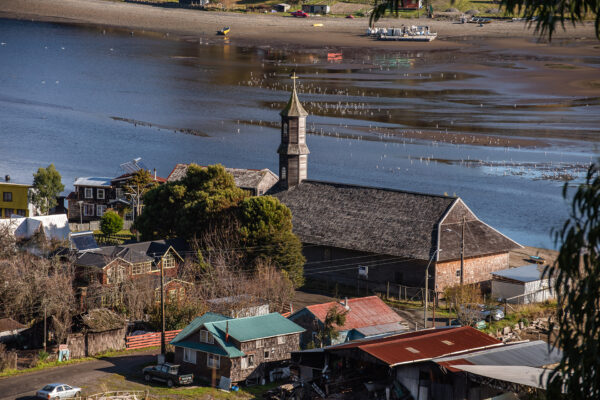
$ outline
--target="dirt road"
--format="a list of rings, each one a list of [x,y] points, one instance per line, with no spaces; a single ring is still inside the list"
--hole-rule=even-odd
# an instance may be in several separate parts
[[[156,349],[131,355],[106,358],[99,360],[58,367],[6,378],[0,379],[0,400],[19,400],[34,399],[35,392],[47,384],[56,382],[65,383],[83,388],[85,393],[85,388],[91,383],[111,374],[128,375],[130,371],[138,370],[144,365],[156,360]]]

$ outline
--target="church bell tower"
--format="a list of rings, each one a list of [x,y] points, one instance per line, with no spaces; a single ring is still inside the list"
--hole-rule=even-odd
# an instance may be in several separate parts
[[[296,88],[296,79],[298,79],[294,71],[290,78],[293,80],[293,89],[289,100],[285,108],[280,112],[281,118],[281,143],[278,149],[279,159],[279,181],[282,188],[287,189],[291,188],[297,185],[307,178],[307,158],[309,151],[306,145],[306,118],[308,114],[301,104],[298,98]]]

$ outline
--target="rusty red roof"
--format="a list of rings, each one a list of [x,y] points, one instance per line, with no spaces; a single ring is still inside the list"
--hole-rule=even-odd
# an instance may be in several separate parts
[[[342,329],[347,330],[356,329],[371,326],[395,323],[403,323],[407,322],[389,307],[377,296],[368,296],[370,297],[356,298],[347,300],[348,311],[346,315],[346,321]],[[339,302],[329,302],[305,307],[323,323],[329,310],[336,304],[339,311],[342,311],[346,308]]]
[[[437,357],[472,350],[502,345],[502,342],[469,326],[463,327],[425,330],[378,339],[361,341],[340,346],[331,350],[358,348],[390,366],[420,361],[425,361]]]

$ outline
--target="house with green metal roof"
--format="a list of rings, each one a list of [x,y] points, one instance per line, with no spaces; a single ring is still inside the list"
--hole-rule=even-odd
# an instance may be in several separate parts
[[[234,382],[249,380],[259,380],[269,376],[270,372],[284,366],[291,356],[291,352],[299,349],[300,335],[305,329],[277,313],[241,318],[232,318],[214,313],[207,313],[196,318],[187,326],[170,342],[175,348],[175,362],[181,365],[182,370],[187,373],[191,372],[200,377],[216,385],[223,376]]]

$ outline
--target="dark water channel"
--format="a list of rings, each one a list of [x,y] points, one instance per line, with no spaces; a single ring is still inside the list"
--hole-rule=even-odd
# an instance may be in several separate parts
[[[550,230],[561,225],[568,209],[561,197],[562,178],[568,176],[580,180],[585,167],[598,156],[596,142],[600,129],[600,106],[598,98],[555,98],[528,92],[525,97],[518,83],[494,84],[494,74],[519,66],[519,60],[492,60],[482,56],[478,63],[498,65],[482,72],[460,70],[453,52],[356,52],[324,50],[283,51],[266,47],[252,48],[238,47],[210,38],[170,40],[161,37],[81,27],[0,19],[0,175],[9,174],[17,181],[30,182],[32,173],[40,166],[55,163],[68,189],[77,176],[115,176],[119,164],[138,156],[165,178],[177,162],[218,163],[233,167],[277,169],[278,113],[288,98],[289,74],[294,67],[301,78],[301,99],[309,112],[309,178],[458,195],[485,221],[525,245],[552,247]]]

